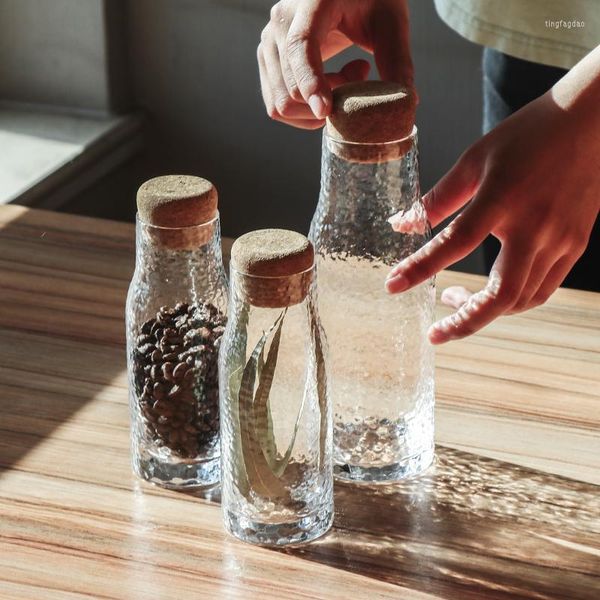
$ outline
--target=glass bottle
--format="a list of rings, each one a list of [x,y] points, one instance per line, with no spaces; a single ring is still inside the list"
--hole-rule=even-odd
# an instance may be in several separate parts
[[[208,181],[196,177],[167,176],[150,180],[141,187],[137,195],[136,266],[127,297],[126,318],[132,457],[134,471],[140,477],[166,487],[176,488],[212,485],[220,480],[219,414],[218,407],[218,351],[226,322],[227,284],[222,259],[216,189]]]
[[[364,82],[346,92],[338,87],[334,96],[334,112],[323,137],[321,187],[319,202],[312,222],[310,237],[315,247],[320,315],[331,347],[329,366],[330,395],[333,403],[334,453],[334,473],[337,479],[355,481],[393,481],[419,473],[431,464],[434,452],[434,354],[426,332],[432,323],[435,298],[433,279],[401,294],[389,295],[384,288],[385,279],[392,266],[418,249],[430,239],[430,229],[420,195],[416,127],[406,136],[395,138],[394,122],[388,122],[398,110],[398,94],[386,104],[385,93],[377,95],[379,82]],[[353,94],[364,111],[344,112],[344,101]],[[376,114],[369,100],[372,96],[377,99]]]
[[[325,371],[325,343],[314,299],[314,251],[306,236],[283,230],[262,230],[243,235],[233,244],[230,272],[231,289],[228,324],[223,338],[220,358],[222,463],[222,508],[225,527],[231,534],[245,541],[262,545],[279,546],[309,541],[325,533],[331,526],[333,515],[331,444],[331,416],[327,398],[327,385]]]

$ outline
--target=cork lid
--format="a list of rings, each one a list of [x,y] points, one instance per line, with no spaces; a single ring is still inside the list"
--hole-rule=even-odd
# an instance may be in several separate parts
[[[301,233],[280,229],[265,229],[248,233],[235,240],[231,250],[231,264],[234,269],[248,277],[242,277],[243,290],[249,302],[256,306],[275,308],[289,306],[302,302],[308,293],[313,276],[312,269],[314,262],[314,250],[310,241]]]
[[[169,175],[154,178],[142,184],[137,193],[137,207],[139,217],[143,223],[158,228],[149,233],[155,243],[173,250],[192,250],[210,241],[214,232],[214,220],[218,214],[218,199],[217,190],[211,182],[200,177],[184,175]]]
[[[380,81],[363,81],[348,83],[333,90],[333,105],[331,114],[327,120],[327,133],[334,141],[368,145],[385,144],[401,141],[410,136],[414,129],[417,100],[414,90],[404,87],[399,83]],[[387,148],[364,148],[348,146],[342,151],[350,155],[344,157],[361,162],[376,162],[377,155],[383,160],[397,158],[406,152],[407,144],[400,144],[400,150],[392,144]]]
[[[169,175],[154,178],[142,184],[137,193],[137,207],[140,218],[146,223],[155,226],[169,228],[179,228],[200,225],[208,222],[215,218],[217,214],[218,197],[216,189],[210,181],[197,176],[179,175]]]

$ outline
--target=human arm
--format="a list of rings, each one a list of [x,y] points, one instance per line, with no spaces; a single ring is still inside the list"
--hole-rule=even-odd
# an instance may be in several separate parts
[[[435,324],[429,332],[433,344],[461,338],[477,331],[499,316],[525,310],[543,303],[561,283],[586,246],[600,206],[600,45],[582,60],[548,92],[511,116],[466,151],[454,166],[423,199],[433,226],[466,205],[458,215],[423,248],[397,265],[391,272],[385,286],[390,293],[397,293],[411,288],[471,252],[491,233],[500,240],[502,247],[485,288],[470,296],[453,289],[446,291],[441,297],[459,310]]]

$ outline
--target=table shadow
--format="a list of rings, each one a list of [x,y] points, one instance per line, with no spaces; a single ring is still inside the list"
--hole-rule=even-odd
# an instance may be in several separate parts
[[[444,447],[438,447],[436,464],[422,476],[402,483],[387,485],[336,484],[335,498],[336,508],[334,527],[330,533],[314,543],[285,551],[290,554],[403,587],[441,597],[468,599],[563,598],[592,600],[600,597],[600,497],[595,486]]]

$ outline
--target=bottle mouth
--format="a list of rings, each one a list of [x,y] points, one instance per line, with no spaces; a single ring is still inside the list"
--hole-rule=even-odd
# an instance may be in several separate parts
[[[243,271],[239,271],[230,264],[232,288],[232,297],[239,297],[252,306],[259,308],[280,309],[297,305],[305,301],[309,295],[314,281],[314,273],[315,267],[314,263],[310,267],[300,272],[276,276],[250,274]]]
[[[416,125],[413,125],[411,132],[406,136],[398,139],[379,142],[365,142],[349,141],[341,139],[330,134],[326,126],[324,129],[324,137],[329,141],[341,146],[356,147],[354,148],[363,147],[372,148],[383,147],[381,148],[390,147],[400,144],[405,144],[409,142],[413,143],[417,136],[418,131]]]
[[[137,224],[141,239],[157,248],[162,248],[166,250],[193,252],[212,243],[219,231],[219,214],[217,210],[216,215],[208,221],[200,224],[177,227],[168,227],[151,224],[144,221],[138,213],[136,216]]]
[[[238,269],[231,262],[230,264],[231,273],[244,278],[252,280],[263,280],[267,281],[282,280],[288,280],[292,278],[302,277],[311,274],[315,268],[315,261],[311,266],[304,270],[288,274],[274,275],[261,275],[251,274]]]
[[[170,232],[186,232],[208,228],[216,224],[219,221],[220,215],[218,210],[212,219],[201,223],[179,227],[169,227],[161,226],[149,223],[143,220],[138,212],[136,215],[136,221],[145,228],[152,230]]]
[[[323,136],[324,146],[329,152],[350,163],[360,163],[367,164],[386,163],[403,159],[417,144],[417,127],[413,126],[411,133],[407,136],[396,140],[381,142],[359,142],[342,140],[331,135],[325,127]]]

